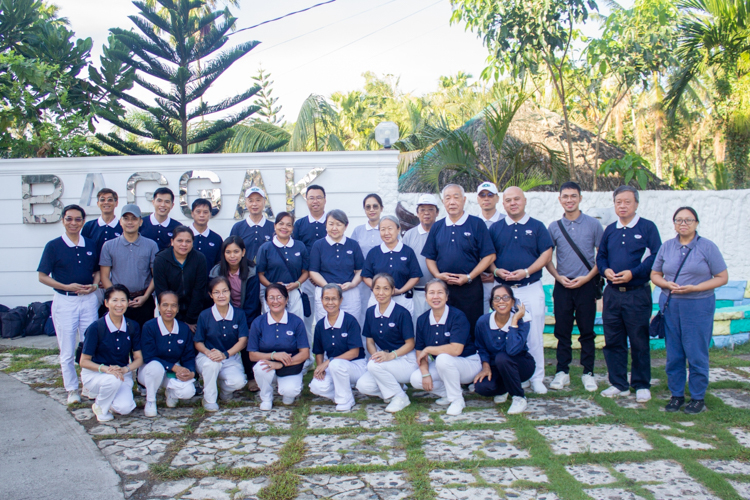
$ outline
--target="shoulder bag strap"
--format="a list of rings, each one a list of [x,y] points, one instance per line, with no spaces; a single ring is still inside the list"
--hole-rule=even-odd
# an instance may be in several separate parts
[[[572,239],[566,230],[561,220],[557,221],[558,226],[562,233],[565,239],[588,270],[591,271],[593,267],[589,263],[573,240]]]
[[[292,269],[282,253],[279,247],[278,247],[272,242],[270,242],[271,246],[276,250],[289,273],[291,277],[292,277],[295,282],[299,278],[295,279],[295,275]]]

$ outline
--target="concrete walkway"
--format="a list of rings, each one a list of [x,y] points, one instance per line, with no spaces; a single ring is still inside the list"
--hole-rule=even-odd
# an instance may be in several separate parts
[[[21,337],[10,339],[0,338],[0,346],[6,347],[17,348],[53,349],[57,349],[58,347],[57,339],[55,336],[49,337],[45,335],[39,335],[41,336]]]
[[[2,459],[0,487],[0,498],[10,500],[81,500],[124,499],[119,477],[88,434],[64,407],[4,373],[0,373],[0,455]]]

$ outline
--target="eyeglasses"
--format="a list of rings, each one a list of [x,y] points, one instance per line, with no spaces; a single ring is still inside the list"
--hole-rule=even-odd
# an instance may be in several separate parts
[[[226,296],[230,295],[230,291],[228,290],[219,290],[211,292],[211,295],[216,297],[221,296]]]
[[[323,196],[307,196],[306,199],[310,201],[320,201],[326,198]]]
[[[495,303],[505,302],[509,302],[513,299],[508,295],[505,295],[501,296],[494,296],[492,301]]]
[[[685,224],[686,225],[690,225],[697,221],[695,220],[697,219],[674,219],[674,223],[677,225],[681,225]]]
[[[341,299],[337,297],[324,297],[323,299],[322,297],[322,302],[328,303],[332,303],[339,302]]]
[[[72,223],[74,222],[79,223],[83,221],[83,218],[77,217],[79,218],[66,217],[65,216],[64,221],[68,223]]]
[[[376,210],[381,209],[381,206],[377,204],[373,205],[365,205],[365,210]]]
[[[267,302],[281,302],[285,300],[283,296],[281,295],[277,295],[279,296],[270,296],[266,298]]]
[[[478,194],[478,197],[483,198],[490,198],[494,196],[496,196],[492,193],[487,191],[484,191]]]

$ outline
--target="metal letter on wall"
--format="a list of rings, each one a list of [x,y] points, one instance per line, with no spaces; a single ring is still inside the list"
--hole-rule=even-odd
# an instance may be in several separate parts
[[[218,175],[212,171],[200,170],[191,170],[182,174],[179,181],[179,201],[182,212],[187,218],[192,218],[191,208],[188,202],[188,181],[195,179],[207,179],[216,184],[220,184],[220,179]],[[212,217],[217,215],[221,208],[221,187],[207,190],[199,190],[198,193],[199,198],[204,198],[209,200],[212,205],[211,213]]]
[[[306,192],[307,187],[312,184],[315,179],[325,170],[325,167],[316,167],[310,171],[297,183],[294,182],[294,168],[286,168],[285,175],[286,197],[286,210],[294,217],[295,207],[295,197],[299,194]]]
[[[64,189],[62,180],[56,175],[49,174],[47,175],[35,175],[21,176],[22,188],[22,218],[24,224],[36,224],[55,223],[61,220],[63,204],[60,200]],[[46,195],[32,195],[31,191],[34,184],[53,184],[53,193]],[[52,214],[34,215],[32,206],[39,204],[50,204],[53,208]]]
[[[256,169],[251,170],[247,170],[240,192],[236,210],[234,215],[234,219],[239,220],[243,219],[247,211],[245,199],[245,191],[252,186],[256,186],[262,189],[265,194],[265,204],[264,213],[269,220],[274,220],[273,210],[272,209],[260,170]]]
[[[92,197],[102,189],[106,187],[102,173],[90,173],[86,175],[79,205],[83,207],[88,207],[96,204],[97,200],[96,199],[92,205]]]
[[[143,181],[155,181],[161,186],[167,186],[168,182],[165,176],[158,172],[137,172],[130,176],[127,182],[127,204],[136,204],[136,184]],[[143,194],[148,202],[153,201],[153,192],[147,192]],[[152,213],[143,211],[142,216],[150,215]]]

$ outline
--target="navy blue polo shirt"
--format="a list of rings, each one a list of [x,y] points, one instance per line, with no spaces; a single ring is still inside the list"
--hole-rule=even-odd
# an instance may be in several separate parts
[[[429,346],[441,346],[453,343],[461,344],[465,347],[459,357],[469,357],[477,352],[474,342],[470,334],[470,324],[465,314],[457,308],[446,306],[446,310],[439,321],[435,322],[432,310],[428,310],[418,318],[415,339],[415,350],[420,351]]]
[[[334,325],[329,324],[327,315],[316,323],[314,334],[313,349],[313,354],[325,354],[329,360],[338,357],[350,350],[355,348],[359,348],[359,354],[355,359],[363,359],[365,356],[361,338],[361,332],[358,321],[351,315],[341,310]]]
[[[596,260],[599,271],[603,277],[606,269],[611,269],[616,273],[627,270],[631,271],[633,275],[631,281],[617,286],[634,287],[642,286],[650,281],[650,273],[657,255],[661,246],[661,239],[657,227],[652,221],[640,218],[637,214],[627,226],[622,226],[619,221],[611,224],[604,230]],[[648,256],[644,258],[648,250]]]
[[[46,244],[37,271],[47,275],[51,274],[53,279],[65,285],[75,283],[83,285],[93,285],[93,275],[99,268],[99,257],[93,241],[79,235],[78,247],[74,245],[67,235],[63,236],[52,240]]]
[[[480,317],[475,328],[475,339],[478,352],[482,361],[493,364],[496,355],[501,352],[506,352],[509,356],[514,356],[528,350],[527,344],[527,340],[530,328],[530,322],[523,319],[520,320],[517,328],[511,328],[512,315],[503,327],[499,328],[495,320],[495,312],[491,312]],[[528,311],[525,317],[529,317]]]
[[[383,315],[380,315],[379,308],[379,304],[369,307],[366,312],[364,326],[362,335],[373,339],[379,348],[384,351],[393,351],[398,349],[404,345],[406,339],[414,338],[414,331],[413,324],[410,313],[402,306],[391,300],[390,304]]]
[[[155,318],[145,323],[141,334],[141,349],[144,361],[144,365],[152,361],[158,361],[168,372],[177,364],[195,373],[195,362],[196,352],[194,346],[193,335],[186,323],[175,320],[171,331],[167,329],[161,318]]]
[[[264,214],[259,224],[254,223],[247,217],[243,220],[235,223],[230,232],[230,236],[236,235],[243,239],[246,247],[246,257],[251,261],[255,261],[260,247],[265,243],[271,241],[275,233],[273,223],[267,220]]]
[[[254,320],[251,326],[247,349],[250,352],[270,353],[275,352],[284,352],[294,356],[303,348],[309,348],[309,343],[303,321],[298,317],[285,311],[280,323],[274,320],[270,313],[263,314]]]
[[[541,221],[530,217],[526,214],[520,221],[515,222],[507,216],[493,224],[490,229],[490,235],[496,251],[495,267],[509,271],[529,268],[546,250],[553,248],[554,244],[547,228]],[[538,281],[542,276],[542,269],[519,281],[506,282],[495,276],[495,280],[499,283],[506,283],[512,285],[523,285]]]
[[[317,241],[326,237],[327,236],[326,225],[326,216],[324,213],[320,220],[321,221],[316,221],[310,216],[298,219],[295,221],[292,235],[293,239],[300,241],[305,245],[309,255],[312,251],[313,244]]]
[[[171,246],[171,241],[174,229],[181,225],[179,222],[169,217],[164,221],[164,225],[158,223],[154,215],[152,214],[149,216],[143,217],[143,222],[139,230],[141,235],[154,241],[158,244],[160,251]]]
[[[355,270],[363,270],[364,258],[358,242],[350,238],[343,237],[340,242],[335,243],[328,236],[314,244],[310,257],[309,271],[319,272],[328,283],[342,284],[352,281],[355,275]]]
[[[235,345],[241,337],[248,337],[248,332],[247,323],[244,312],[241,308],[236,308],[230,304],[228,313],[226,318],[222,318],[215,305],[201,312],[198,319],[196,331],[193,340],[195,342],[202,342],[209,349],[216,349],[225,353]]]
[[[101,249],[105,242],[114,239],[123,234],[123,231],[119,221],[117,218],[113,219],[114,225],[106,224],[101,217],[97,219],[86,222],[81,232],[81,235],[88,239],[92,240],[95,244],[98,253],[101,253]]]
[[[192,223],[190,227],[194,236],[193,248],[205,255],[208,270],[210,271],[214,266],[220,262],[220,256],[223,240],[219,234],[207,228],[204,233],[197,233]]]
[[[437,268],[441,273],[445,272],[466,275],[470,274],[482,258],[495,253],[486,225],[482,220],[477,217],[465,213],[454,225],[448,217],[435,222],[430,231],[422,253],[425,258],[436,261]]]
[[[388,249],[386,245],[382,244],[378,247],[373,248],[368,254],[362,272],[361,277],[372,278],[379,273],[389,273],[394,279],[396,288],[401,289],[410,278],[422,278],[422,272],[416,255],[412,249],[401,242],[399,242],[393,250]]]
[[[303,270],[309,269],[309,255],[305,246],[302,242],[290,238],[286,246],[282,246],[280,242],[275,238],[271,241],[263,244],[260,248],[258,252],[256,272],[260,272],[264,273],[265,278],[272,283],[292,283],[299,280]],[[293,275],[289,272],[288,267],[292,269]]]
[[[94,363],[112,366],[124,367],[130,362],[130,351],[140,351],[140,327],[136,322],[123,318],[120,330],[113,324],[107,314],[90,325],[86,330],[82,353],[91,356]]]

